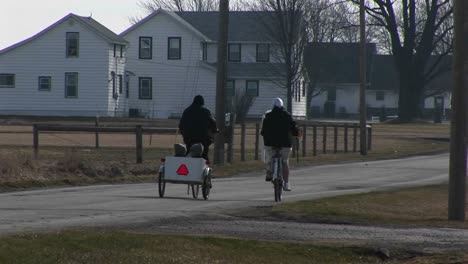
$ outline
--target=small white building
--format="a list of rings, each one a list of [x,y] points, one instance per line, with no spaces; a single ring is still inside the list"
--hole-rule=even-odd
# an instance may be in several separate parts
[[[32,37],[0,51],[0,115],[83,116],[114,116],[128,111],[128,105],[124,81],[125,61],[127,41],[114,33],[92,18],[79,16],[71,13]]]

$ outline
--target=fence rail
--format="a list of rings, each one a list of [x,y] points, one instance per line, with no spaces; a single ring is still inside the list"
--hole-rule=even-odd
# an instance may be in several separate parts
[[[352,152],[358,152],[357,145],[359,127],[357,123],[351,124],[322,123],[318,124],[302,123],[300,126],[302,130],[302,138],[296,138],[293,147],[292,157],[300,158],[298,156],[306,157],[311,149],[312,156],[317,156],[319,151],[319,139],[321,135],[322,148],[321,152],[326,155],[329,150],[329,144],[332,144],[333,154],[342,150],[345,154],[350,151],[350,139],[352,142]],[[100,126],[97,120],[95,126],[89,125],[61,125],[39,124],[33,125],[33,146],[35,159],[39,158],[39,138],[40,132],[86,132],[95,134],[95,147],[100,148],[99,133],[124,133],[135,134],[136,140],[136,163],[143,163],[143,134],[155,134],[168,135],[177,133],[177,128],[171,128],[142,127],[141,125],[122,127],[116,127]],[[246,144],[252,144],[247,142],[246,137],[254,135],[254,159],[259,161],[260,145],[260,124],[248,125],[243,123],[236,129],[241,131],[237,133],[240,137],[240,161],[246,161]],[[372,150],[372,126],[367,125],[367,144],[368,150]],[[232,155],[234,142],[229,142],[227,157],[229,162],[232,162]],[[254,130],[254,132],[247,133],[247,130],[251,131]],[[329,143],[329,137],[333,139]],[[343,144],[341,148],[339,143]],[[313,138],[310,141],[309,137]]]

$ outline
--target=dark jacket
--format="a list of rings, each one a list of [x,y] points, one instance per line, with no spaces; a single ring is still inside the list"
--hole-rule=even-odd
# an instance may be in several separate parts
[[[263,136],[265,146],[278,147],[292,147],[292,136],[298,136],[298,129],[295,122],[292,117],[284,108],[274,107],[271,111],[267,112],[264,117],[261,131],[261,135]]]
[[[201,104],[200,104],[195,101],[189,107],[184,110],[182,117],[179,124],[179,129],[181,133],[186,144],[190,142],[198,142],[206,144],[212,143],[214,134],[217,131],[216,122],[212,116],[210,111]]]

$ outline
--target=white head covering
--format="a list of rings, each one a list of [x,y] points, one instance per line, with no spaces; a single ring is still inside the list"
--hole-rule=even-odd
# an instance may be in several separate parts
[[[272,108],[276,107],[280,108],[283,107],[283,102],[281,98],[278,97],[274,99],[272,104]]]

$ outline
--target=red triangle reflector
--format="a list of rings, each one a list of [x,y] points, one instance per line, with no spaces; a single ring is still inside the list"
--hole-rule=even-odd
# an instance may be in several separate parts
[[[185,164],[181,164],[183,165],[180,165],[176,172],[179,175],[183,175],[185,176],[189,174],[189,171],[186,165]]]

